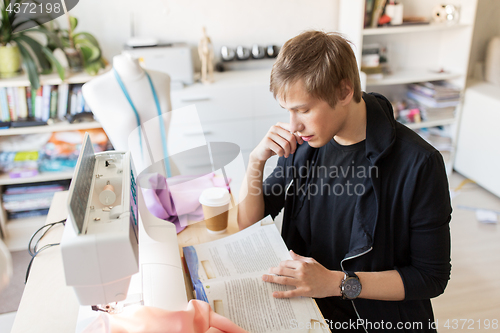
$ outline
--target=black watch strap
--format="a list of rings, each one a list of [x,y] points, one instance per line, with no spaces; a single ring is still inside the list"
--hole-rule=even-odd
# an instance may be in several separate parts
[[[347,276],[348,277],[353,277],[358,278],[358,276],[353,272],[355,271],[344,271],[344,272]]]

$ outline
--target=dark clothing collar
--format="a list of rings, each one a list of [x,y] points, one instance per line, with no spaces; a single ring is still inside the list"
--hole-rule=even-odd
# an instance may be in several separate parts
[[[363,93],[363,99],[366,104],[367,115],[366,138],[366,156],[370,161],[372,165],[375,165],[380,159],[389,154],[396,139],[396,122],[393,115],[393,109],[391,103],[382,95],[374,93],[369,94]]]

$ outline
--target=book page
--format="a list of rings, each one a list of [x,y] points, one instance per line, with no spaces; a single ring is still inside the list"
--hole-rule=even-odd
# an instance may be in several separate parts
[[[269,268],[278,266],[282,260],[291,260],[288,250],[276,227],[269,217],[237,233],[215,241],[183,248],[185,260],[189,270],[196,298],[208,302],[214,311],[228,318],[243,328],[251,332],[329,332],[328,328],[317,306],[312,298],[306,297],[298,297],[286,299],[277,299],[272,296],[273,292],[293,289],[294,287],[265,282],[261,279],[263,274],[268,272]]]
[[[203,285],[209,303],[214,311],[224,316],[246,330],[253,333],[276,332],[328,332],[327,324],[323,320],[321,314],[311,298],[303,297],[280,299],[272,297],[273,291],[285,291],[291,287],[262,281],[260,277],[252,277],[248,276],[239,278],[207,281]]]
[[[236,277],[251,274],[262,273],[267,273],[269,268],[278,266],[279,263],[284,260],[291,260],[289,253],[274,223],[261,226],[261,222],[258,222],[253,225],[237,233],[219,240],[183,248],[185,259],[192,277],[202,282],[217,278],[232,277]]]

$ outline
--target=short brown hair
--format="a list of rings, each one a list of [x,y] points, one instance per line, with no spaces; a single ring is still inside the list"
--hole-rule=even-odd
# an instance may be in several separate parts
[[[307,92],[313,96],[327,102],[332,108],[336,106],[345,82],[349,82],[354,91],[353,98],[358,104],[361,100],[361,88],[357,62],[349,42],[341,35],[337,33],[327,33],[319,31],[307,31],[285,42],[271,71],[270,90],[275,97],[286,99],[286,94],[290,86],[299,80],[303,80]]]

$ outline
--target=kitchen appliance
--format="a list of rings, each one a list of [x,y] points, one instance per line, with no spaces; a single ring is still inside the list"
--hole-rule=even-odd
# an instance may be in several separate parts
[[[134,48],[126,47],[123,53],[127,53],[138,59],[141,66],[145,68],[162,72],[169,74],[171,81],[172,87],[193,84],[194,78],[193,63],[191,49],[186,43],[173,43],[171,44],[161,44],[157,46],[149,47],[138,47]]]

